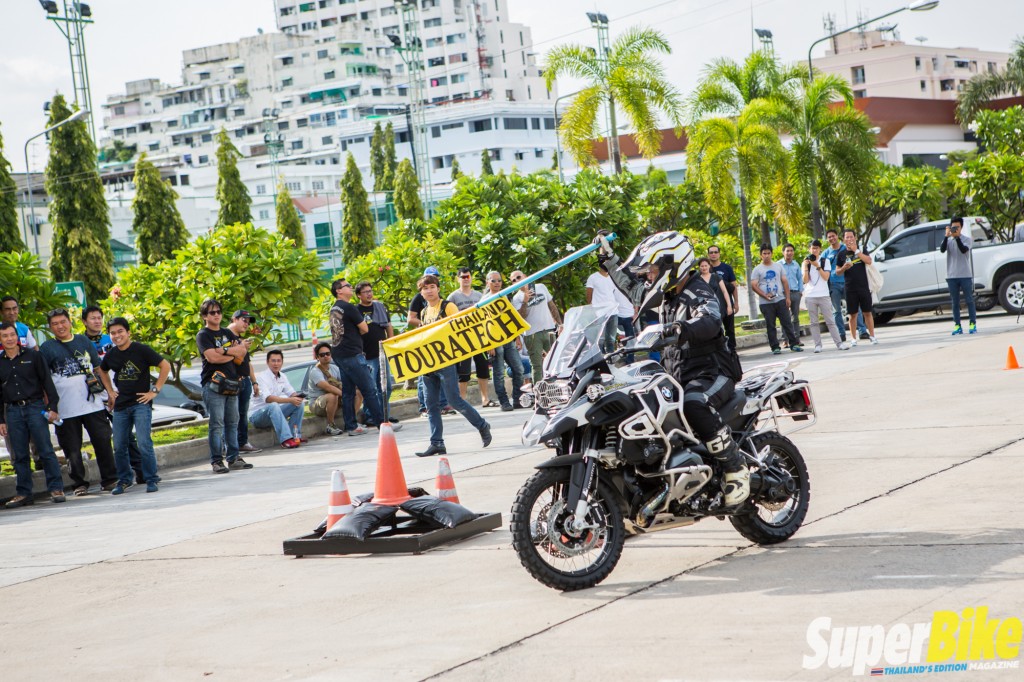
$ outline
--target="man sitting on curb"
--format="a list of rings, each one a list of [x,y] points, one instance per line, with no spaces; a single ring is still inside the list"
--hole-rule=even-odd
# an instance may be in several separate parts
[[[275,349],[267,352],[267,369],[257,375],[259,394],[253,397],[250,421],[253,426],[259,428],[274,428],[282,448],[297,448],[300,444],[301,423],[303,415],[304,396],[294,390],[287,378],[281,371],[284,360],[283,352]]]
[[[332,362],[330,344],[321,341],[315,348],[315,355],[317,362],[310,370],[307,376],[304,390],[310,402],[310,410],[312,414],[326,418],[327,422],[325,433],[333,436],[345,434],[344,430],[339,428],[335,424],[335,419],[342,395],[340,371]]]

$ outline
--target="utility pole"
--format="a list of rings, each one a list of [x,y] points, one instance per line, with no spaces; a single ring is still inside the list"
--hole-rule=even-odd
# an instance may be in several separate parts
[[[74,101],[81,110],[92,110],[91,89],[87,64],[84,31],[85,25],[94,23],[90,5],[76,0],[62,0],[63,14],[60,13],[56,0],[39,0],[41,7],[47,14],[47,19],[52,21],[67,41],[73,81]],[[88,121],[89,132],[94,144],[97,140],[94,121],[91,116]]]
[[[275,225],[277,221],[277,191],[278,185],[277,160],[284,146],[284,135],[276,131],[280,111],[276,108],[265,108],[262,112],[262,128],[264,132],[264,143],[270,158],[273,203],[274,207]]]
[[[409,132],[414,150],[414,166],[423,194],[426,216],[430,216],[433,210],[431,169],[429,163],[425,114],[425,69],[422,42],[419,36],[418,0],[394,0],[400,11],[404,39],[400,45],[398,36],[388,36],[406,66],[409,86],[408,91],[410,99],[407,117],[411,124]]]

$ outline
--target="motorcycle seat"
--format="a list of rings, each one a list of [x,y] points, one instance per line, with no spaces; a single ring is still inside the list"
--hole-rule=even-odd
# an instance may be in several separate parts
[[[732,396],[718,411],[725,423],[730,423],[735,417],[739,415],[746,402],[748,396],[743,389],[737,388]]]

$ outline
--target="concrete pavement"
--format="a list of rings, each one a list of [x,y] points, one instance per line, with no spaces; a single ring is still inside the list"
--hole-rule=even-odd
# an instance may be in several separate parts
[[[249,458],[257,468],[214,477],[204,465],[170,473],[156,495],[134,488],[122,497],[94,496],[0,513],[0,669],[5,679],[38,679],[71,674],[82,679],[456,679],[660,679],[727,680],[838,679],[852,676],[849,668],[803,670],[809,623],[828,615],[837,627],[926,622],[935,611],[987,605],[993,617],[1024,617],[1024,523],[1018,510],[1024,448],[1018,407],[1024,373],[1002,371],[1007,345],[1021,340],[1012,316],[983,316],[979,336],[950,338],[948,320],[892,324],[879,330],[880,345],[800,356],[799,375],[810,378],[820,421],[793,436],[809,463],[812,490],[810,515],[800,533],[783,545],[757,548],[719,520],[630,540],[613,575],[593,590],[561,595],[531,580],[511,549],[507,528],[419,556],[288,558],[281,555],[281,540],[309,532],[323,517],[330,469],[343,468],[354,493],[372,488],[376,442],[369,437],[324,439],[294,451],[271,451]],[[462,502],[475,511],[507,512],[518,488],[545,453],[519,446],[520,411],[510,415],[486,409],[496,442],[482,451],[476,434],[461,417],[445,418],[449,455]],[[408,481],[432,484],[437,462],[412,456],[426,441],[426,420],[409,420],[398,438]],[[1019,670],[946,674],[943,679],[1019,679]],[[744,367],[780,359],[760,350],[743,352]]]

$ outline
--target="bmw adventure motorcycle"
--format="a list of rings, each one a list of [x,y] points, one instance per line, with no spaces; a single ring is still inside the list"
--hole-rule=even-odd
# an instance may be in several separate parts
[[[809,384],[794,377],[790,363],[775,363],[751,369],[736,386],[734,396],[719,410],[750,470],[750,496],[741,506],[728,510],[723,504],[720,467],[697,438],[683,415],[683,389],[659,363],[648,358],[625,362],[664,343],[660,325],[653,325],[639,334],[633,347],[615,349],[616,318],[614,309],[587,307],[572,308],[566,315],[562,331],[544,363],[544,379],[531,389],[535,410],[523,431],[524,445],[542,443],[556,452],[522,486],[512,507],[510,528],[514,548],[527,571],[542,584],[565,591],[589,588],[607,578],[619,560],[627,534],[634,535],[690,525],[706,517],[726,517],[746,539],[764,545],[783,542],[798,530],[807,514],[810,490],[807,468],[799,450],[786,435],[812,425],[816,420]]]

